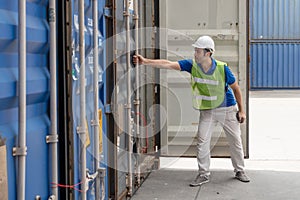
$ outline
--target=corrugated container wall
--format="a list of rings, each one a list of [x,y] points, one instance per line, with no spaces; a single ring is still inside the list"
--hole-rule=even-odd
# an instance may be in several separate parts
[[[48,40],[49,26],[47,22],[48,1],[26,1],[26,8],[27,12],[26,21],[26,29],[27,35],[26,40],[27,50],[26,59],[27,57],[26,67],[27,75],[26,80],[27,88],[26,97],[27,101],[26,110],[26,136],[27,143],[26,170],[25,197],[25,199],[34,199],[38,195],[43,199],[47,199],[49,194],[49,186],[50,180],[48,164],[49,157],[48,148],[46,141],[46,137],[49,133],[50,120],[48,113],[50,81],[49,66],[48,60],[49,52],[49,44]],[[18,1],[12,1],[0,0],[0,89],[0,155],[1,159],[0,166],[1,177],[0,186],[0,192],[1,198],[13,199],[17,199],[17,170],[16,157],[12,155],[13,147],[17,147],[18,129],[18,109],[19,103],[18,99],[19,95],[18,86],[18,68],[19,64],[18,55],[18,30],[19,26],[18,19]],[[8,162],[1,162],[6,160]]]
[[[300,88],[300,72],[299,67],[300,59],[299,55],[300,51],[300,0],[266,0],[262,1],[256,0],[251,0],[250,3],[250,59],[250,83],[251,89],[273,89],[288,88],[286,89]]]
[[[83,189],[86,185],[87,193],[87,199],[96,199],[95,194],[107,195],[107,180],[102,177],[105,171],[106,149],[105,137],[106,133],[106,120],[104,112],[104,102],[106,98],[106,80],[104,69],[106,52],[103,41],[105,37],[104,1],[98,1],[98,19],[94,19],[92,0],[84,0],[84,25],[83,29],[85,53],[84,60],[86,68],[86,77],[84,84],[86,99],[85,98],[86,116],[80,116],[80,98],[79,81],[81,67],[79,57],[79,35],[78,0],[66,1],[56,1],[57,10],[52,8],[48,0],[34,1],[20,1],[25,3],[26,21],[26,52],[18,52],[20,39],[19,34],[20,26],[19,17],[22,13],[17,0],[10,1],[0,0],[0,199],[17,199],[78,199],[84,195]],[[25,167],[19,165],[20,161],[19,157],[13,155],[13,148],[17,147],[20,135],[18,128],[22,122],[18,115],[21,104],[19,100],[21,80],[19,78],[19,56],[24,53],[26,57],[25,69],[26,73],[26,117],[25,121],[26,127],[25,133],[26,143],[24,149],[18,148],[16,153],[25,157]],[[98,65],[98,82],[93,84],[94,65],[93,24],[94,20],[98,21],[98,33],[97,37],[99,44]],[[50,50],[54,42],[50,44],[50,38],[56,37],[61,41],[57,43],[57,52],[68,52],[67,54],[58,53],[57,59],[50,60]],[[86,130],[87,140],[85,144],[81,146],[78,131],[80,117],[86,122],[80,130]],[[57,154],[60,159],[51,160],[53,153],[48,143],[60,143]],[[68,128],[50,128],[56,120],[51,121],[53,110],[58,110],[57,122],[58,127],[62,127],[62,124],[68,124]],[[19,177],[22,177],[17,169],[25,170],[24,175],[25,183],[18,189]],[[57,107],[50,106],[50,87],[52,96],[55,87],[58,95],[53,95]],[[51,60],[55,65],[58,74],[50,74],[49,70]],[[80,174],[89,175],[87,184],[82,184]],[[101,174],[101,184],[95,184],[95,176]],[[49,25],[48,21],[57,23],[57,32],[52,32],[53,23]],[[53,193],[52,188],[57,189],[60,196],[50,197]],[[99,138],[95,138],[95,127],[99,127]],[[53,181],[54,170],[58,172],[58,180]],[[84,147],[86,150],[86,163],[82,160]],[[57,80],[50,86],[50,79],[57,76]],[[97,97],[96,92],[94,85],[99,85],[99,92]],[[70,61],[68,68],[66,70],[64,61]],[[95,121],[97,114],[99,115],[99,124]],[[100,156],[95,158],[94,152],[99,152]],[[64,107],[68,107],[68,113],[64,113]],[[99,141],[99,150],[97,146],[94,141]],[[83,164],[87,165],[85,169],[81,171]],[[98,105],[94,103],[98,97]],[[68,153],[64,152],[64,148],[68,149]],[[96,192],[96,185],[100,192]],[[62,142],[66,137],[68,141]],[[69,106],[68,102],[73,102]],[[50,36],[51,32],[55,34]],[[64,63],[60,65],[56,63]],[[69,165],[65,165],[66,161]]]

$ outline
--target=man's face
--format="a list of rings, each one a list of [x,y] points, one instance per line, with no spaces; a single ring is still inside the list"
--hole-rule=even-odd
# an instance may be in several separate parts
[[[195,48],[194,51],[194,55],[196,62],[200,64],[204,62],[202,61],[204,61],[209,58],[209,52],[206,52],[204,49],[200,48]]]

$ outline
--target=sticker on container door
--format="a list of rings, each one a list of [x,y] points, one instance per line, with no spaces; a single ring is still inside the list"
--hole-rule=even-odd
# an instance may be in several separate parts
[[[87,148],[90,144],[90,137],[89,132],[87,119],[85,120],[86,128],[86,146]]]

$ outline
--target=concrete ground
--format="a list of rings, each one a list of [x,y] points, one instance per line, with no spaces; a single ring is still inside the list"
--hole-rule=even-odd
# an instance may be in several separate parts
[[[193,200],[193,199],[222,200],[300,200],[300,194],[300,90],[277,90],[275,91],[251,91],[249,102],[249,138],[250,158],[245,161],[247,173],[251,179],[251,183],[243,183],[233,178],[234,174],[232,170],[230,159],[212,159],[211,166],[212,173],[210,182],[200,187],[189,187],[189,183],[196,176],[197,166],[196,158],[161,158],[161,170],[153,171],[133,197],[132,200],[167,200],[176,199]]]

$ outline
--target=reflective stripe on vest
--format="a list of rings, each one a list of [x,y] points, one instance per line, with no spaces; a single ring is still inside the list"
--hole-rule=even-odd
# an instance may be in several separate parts
[[[195,61],[194,59],[191,73],[192,77],[191,83],[192,81],[193,101],[193,107],[196,109],[204,110],[216,108],[221,105],[224,100],[225,90],[225,74],[224,65],[228,65],[226,63],[222,62],[216,60],[216,68],[213,73],[214,74],[209,75],[205,74]]]
[[[194,97],[198,100],[207,100],[212,101],[213,100],[217,100],[217,96],[209,96],[199,95]]]
[[[194,77],[194,81],[198,83],[201,83],[213,85],[218,85],[219,83],[219,81],[211,80],[204,79],[200,78]]]

